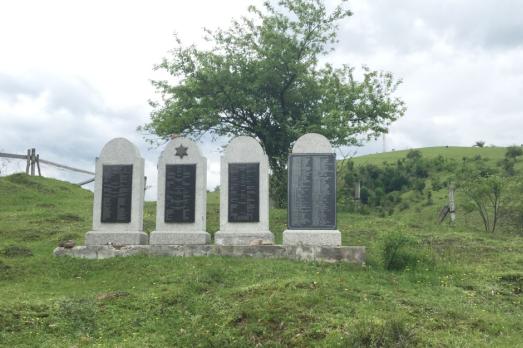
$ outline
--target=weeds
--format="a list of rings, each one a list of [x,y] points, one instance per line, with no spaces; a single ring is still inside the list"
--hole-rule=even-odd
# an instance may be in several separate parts
[[[386,321],[368,320],[360,322],[353,327],[348,339],[348,346],[358,348],[379,348],[384,347],[395,348],[393,347],[401,348],[416,347],[420,345],[419,340],[413,328],[403,319],[391,319]]]
[[[28,248],[23,246],[14,245],[10,245],[2,250],[0,253],[6,257],[11,257],[9,258],[18,257],[22,257],[33,256],[32,250]]]
[[[421,244],[411,237],[402,233],[395,232],[385,236],[383,242],[382,251],[383,265],[386,270],[393,271],[401,271],[407,269],[416,269],[421,263],[425,266],[433,266],[433,260],[430,259]]]

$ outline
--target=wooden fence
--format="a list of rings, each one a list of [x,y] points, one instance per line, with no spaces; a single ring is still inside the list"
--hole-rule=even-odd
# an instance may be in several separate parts
[[[25,155],[14,154],[6,153],[0,153],[0,157],[16,159],[26,160],[26,175],[36,176],[36,169],[38,172],[38,176],[42,176],[40,164],[41,163],[53,166],[59,168],[84,174],[95,175],[95,173],[81,169],[76,168],[46,160],[40,158],[38,153],[37,155],[35,147],[27,150],[27,154]],[[93,178],[83,181],[77,184],[77,185],[81,186],[89,183],[94,181],[94,176]]]

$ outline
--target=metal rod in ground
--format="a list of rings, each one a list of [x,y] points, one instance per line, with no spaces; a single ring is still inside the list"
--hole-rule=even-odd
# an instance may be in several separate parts
[[[41,178],[42,174],[41,176],[41,171],[39,159],[39,155],[40,154],[36,155],[36,162],[38,173],[38,174]]]
[[[29,175],[30,161],[30,157],[31,153],[29,148],[27,151],[27,159],[26,170],[26,174]]]

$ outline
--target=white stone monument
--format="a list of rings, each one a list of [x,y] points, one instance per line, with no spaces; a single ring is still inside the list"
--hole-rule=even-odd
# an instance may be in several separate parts
[[[240,136],[233,139],[226,148],[221,160],[220,211],[220,230],[215,235],[215,244],[220,245],[247,245],[258,242],[272,244],[275,238],[269,229],[269,195],[268,158],[258,141],[251,137]]]
[[[93,226],[92,231],[87,232],[85,240],[86,245],[104,245],[108,244],[119,245],[136,245],[148,243],[148,236],[143,231],[144,177],[144,160],[140,155],[138,148],[128,140],[124,138],[115,138],[108,142],[103,148],[100,155],[96,160],[96,166],[93,208]]]
[[[330,142],[322,135],[314,133],[309,133],[300,137],[293,146],[292,153],[289,157],[289,164],[288,229],[283,232],[283,245],[291,245],[341,246],[341,233],[336,228],[336,160]]]
[[[210,242],[210,235],[206,230],[206,209],[207,195],[206,184],[207,170],[206,166],[207,160],[202,155],[196,143],[183,137],[177,137],[169,142],[160,157],[158,164],[158,194],[156,224],[156,230],[150,233],[150,245],[169,245],[206,244]]]

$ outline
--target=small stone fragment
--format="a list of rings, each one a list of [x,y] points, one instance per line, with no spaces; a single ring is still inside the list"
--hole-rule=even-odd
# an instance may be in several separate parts
[[[125,291],[114,291],[106,293],[101,293],[96,296],[96,299],[100,301],[107,300],[109,300],[117,298],[129,296],[129,293]]]
[[[61,246],[67,249],[72,249],[75,245],[75,241],[73,240],[66,240],[68,241],[64,241]]]
[[[262,245],[264,241],[261,239],[256,239],[252,240],[249,244],[251,246]]]

